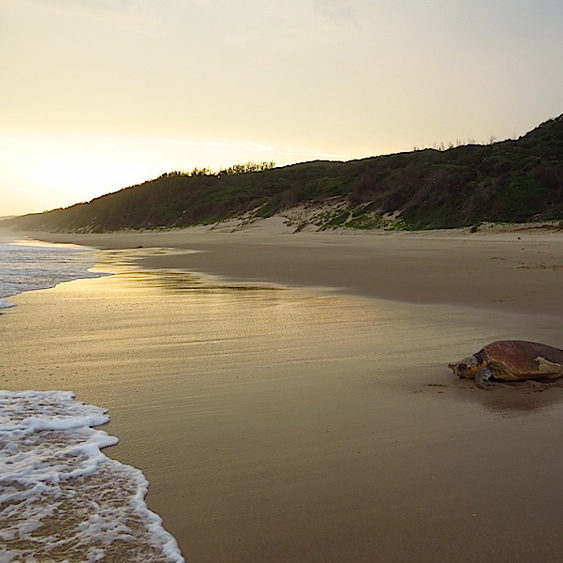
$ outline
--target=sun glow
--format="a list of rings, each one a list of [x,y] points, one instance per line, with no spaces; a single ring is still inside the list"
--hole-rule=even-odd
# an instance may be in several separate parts
[[[27,176],[31,182],[42,185],[48,190],[55,190],[67,200],[73,201],[87,200],[109,191],[114,191],[126,186],[143,181],[158,174],[159,168],[145,162],[133,161],[125,161],[103,157],[90,157],[82,155],[72,155],[48,154],[34,157]]]
[[[331,159],[346,160],[348,156],[313,152],[300,148],[283,148],[253,143],[244,140],[171,138],[163,137],[85,136],[69,134],[54,135],[0,135],[0,216],[15,213],[37,212],[85,201],[156,177],[165,172],[205,167],[215,170],[250,161],[272,161],[279,165],[314,159]],[[26,193],[35,193],[34,199],[21,197]]]
[[[1,201],[0,216],[11,213],[35,212],[58,207],[64,207],[78,202],[87,201],[102,194],[117,190],[159,175],[163,170],[163,164],[148,158],[146,154],[134,154],[129,147],[129,142],[91,138],[37,135],[20,136],[16,135],[2,135],[0,139]],[[34,193],[33,199],[21,197],[28,193]]]

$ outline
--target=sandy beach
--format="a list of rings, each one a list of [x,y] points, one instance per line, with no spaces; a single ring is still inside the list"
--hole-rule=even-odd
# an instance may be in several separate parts
[[[481,391],[468,381],[455,381],[445,364],[476,351],[490,340],[519,338],[563,347],[563,235],[555,233],[464,234],[453,232],[415,234],[289,233],[280,228],[229,233],[198,228],[181,231],[89,235],[33,234],[38,239],[100,247],[97,268],[116,275],[66,283],[49,290],[24,293],[10,300],[19,306],[2,312],[3,348],[2,387],[8,389],[72,389],[80,400],[110,409],[107,430],[121,440],[106,453],[143,471],[151,484],[147,501],[176,539],[189,562],[486,561],[559,561],[563,543],[559,525],[563,495],[559,482],[563,467],[563,387],[498,385],[493,391]]]
[[[563,276],[563,232],[513,232],[465,234],[459,230],[410,233],[368,233],[349,231],[303,233],[295,234],[276,217],[232,234],[228,225],[211,230],[207,227],[157,232],[130,232],[89,235],[40,233],[31,233],[35,237],[54,242],[68,242],[108,249],[147,247],[174,248],[179,251],[172,256],[164,254],[143,258],[139,252],[139,262],[144,266],[158,268],[185,268],[193,272],[209,273],[243,281],[271,282],[298,286],[332,288],[356,295],[419,303],[457,304],[503,310],[563,315],[563,300],[559,299]],[[190,254],[181,254],[186,249],[198,251]]]

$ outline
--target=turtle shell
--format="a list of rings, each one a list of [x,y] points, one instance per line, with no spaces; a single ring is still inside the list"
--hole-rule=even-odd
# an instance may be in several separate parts
[[[495,341],[485,346],[479,353],[493,373],[495,378],[503,380],[510,380],[540,378],[555,378],[563,375],[563,350],[539,343],[515,340]]]

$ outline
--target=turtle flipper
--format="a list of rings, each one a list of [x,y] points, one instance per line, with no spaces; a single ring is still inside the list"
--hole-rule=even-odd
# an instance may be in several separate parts
[[[486,367],[482,367],[484,368],[479,369],[474,378],[475,383],[479,388],[484,389],[490,390],[494,387],[493,383],[489,380],[493,377],[492,371]]]

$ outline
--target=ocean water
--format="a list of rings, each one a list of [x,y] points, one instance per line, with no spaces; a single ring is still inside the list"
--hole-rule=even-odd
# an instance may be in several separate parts
[[[80,561],[183,561],[175,540],[162,526],[160,517],[148,510],[144,500],[148,484],[141,471],[106,457],[99,449],[116,443],[117,439],[91,426],[107,423],[108,417],[103,409],[76,401],[71,392],[55,391],[40,392],[34,391],[10,392],[0,390],[0,560],[4,562],[57,560]]]
[[[184,561],[174,537],[164,530],[160,517],[148,509],[144,500],[149,484],[140,470],[107,457],[100,449],[117,443],[118,439],[92,427],[108,422],[109,418],[104,409],[76,401],[71,391],[0,391],[0,562],[71,561],[146,561],[179,562]],[[14,305],[5,299],[22,292],[52,287],[63,282],[106,275],[89,271],[94,262],[94,249],[45,244],[35,241],[15,241],[0,238],[0,310]]]
[[[35,241],[12,241],[0,238],[0,309],[13,306],[6,298],[26,291],[49,288],[63,282],[81,278],[90,278],[102,276],[106,274],[89,271],[94,262],[94,250],[66,245],[57,245],[45,244]]]

